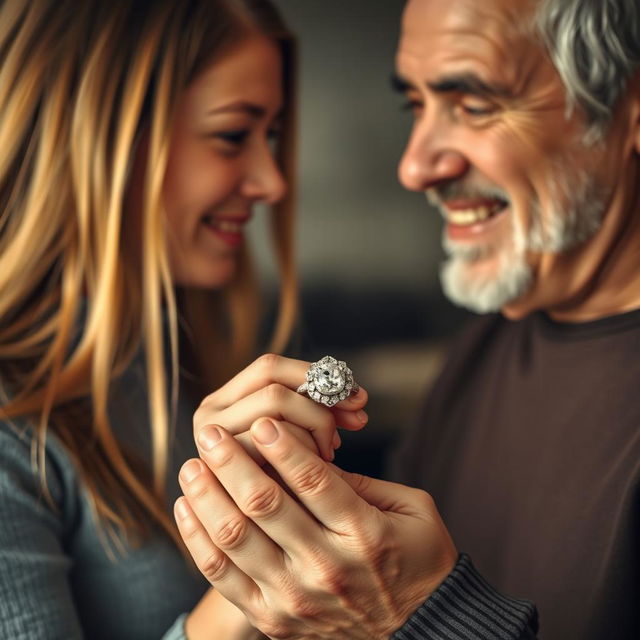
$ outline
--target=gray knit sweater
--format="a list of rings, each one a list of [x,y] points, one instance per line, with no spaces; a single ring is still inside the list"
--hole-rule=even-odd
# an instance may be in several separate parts
[[[42,497],[38,474],[31,468],[30,435],[20,432],[20,425],[0,424],[0,638],[13,640],[74,639],[78,638],[132,640],[158,639],[173,640],[184,638],[184,619],[209,586],[202,576],[189,566],[174,545],[160,532],[138,548],[128,549],[126,555],[114,561],[105,552],[83,487],[73,466],[60,443],[50,436],[46,449],[47,483],[57,509],[52,509]],[[116,383],[110,407],[111,416],[119,437],[148,458],[149,452],[148,424],[143,368],[137,363]],[[177,474],[182,462],[195,454],[191,433],[191,407],[182,401],[178,422],[177,434],[168,471],[168,509],[178,494]]]

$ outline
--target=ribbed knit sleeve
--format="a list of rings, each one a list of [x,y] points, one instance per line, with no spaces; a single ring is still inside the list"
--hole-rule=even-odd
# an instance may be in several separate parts
[[[63,508],[56,513],[43,497],[38,475],[30,467],[30,441],[21,438],[3,423],[0,427],[0,637],[15,640],[42,640],[50,638],[62,638],[72,640],[83,637],[69,584],[70,560],[63,548]],[[58,505],[62,494],[61,482],[49,460],[48,487]]]
[[[129,549],[126,557],[116,562],[108,558],[97,534],[93,515],[76,472],[65,451],[54,437],[49,437],[46,449],[46,478],[53,505],[45,499],[38,474],[31,466],[31,437],[0,421],[0,638],[10,640],[78,640],[82,638],[117,638],[121,640],[186,640],[184,630],[185,612],[190,610],[208,586],[203,578],[190,570],[177,550],[161,537],[155,537],[139,548]]]
[[[508,597],[500,594],[479,574],[466,554],[461,554],[453,571],[428,599],[420,606],[403,626],[393,634],[392,640],[535,640],[538,627],[536,607],[530,601]]]

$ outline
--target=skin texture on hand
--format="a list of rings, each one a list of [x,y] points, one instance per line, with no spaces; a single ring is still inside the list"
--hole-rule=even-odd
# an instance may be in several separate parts
[[[226,430],[211,426],[198,441],[202,459],[186,462],[179,478],[185,495],[176,502],[176,518],[182,537],[199,568],[218,591],[245,613],[249,621],[270,638],[308,640],[323,638],[359,640],[388,638],[451,572],[458,555],[430,497],[423,491],[344,472],[322,460],[290,434],[285,426],[272,419],[258,419],[250,430],[256,448],[280,478],[278,482],[267,474]]]

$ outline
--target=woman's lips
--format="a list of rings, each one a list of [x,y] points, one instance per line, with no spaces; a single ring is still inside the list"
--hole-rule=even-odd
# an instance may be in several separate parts
[[[244,228],[250,219],[250,216],[228,218],[209,216],[204,216],[203,222],[207,228],[211,231],[221,240],[231,247],[238,247],[244,240]]]

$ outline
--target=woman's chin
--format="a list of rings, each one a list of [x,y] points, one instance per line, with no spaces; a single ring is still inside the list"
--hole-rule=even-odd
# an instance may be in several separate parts
[[[223,288],[231,283],[236,273],[236,260],[225,260],[224,262],[213,265],[203,265],[198,268],[183,269],[174,275],[174,283],[179,286],[187,288],[219,290]]]

